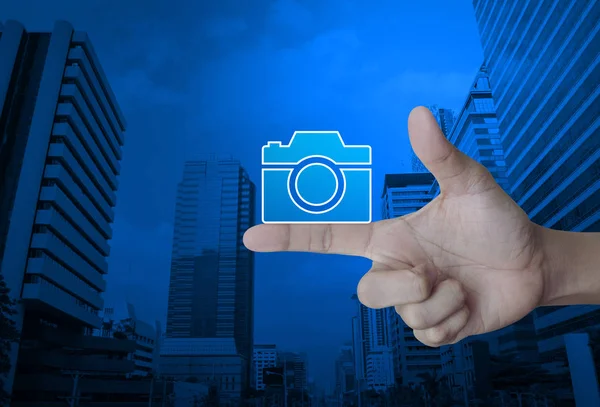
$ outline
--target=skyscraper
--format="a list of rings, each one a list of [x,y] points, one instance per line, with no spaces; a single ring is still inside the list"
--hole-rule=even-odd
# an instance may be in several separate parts
[[[411,328],[407,326],[393,308],[387,308],[386,315],[389,345],[391,349],[395,379],[405,385],[420,383],[419,374],[428,372],[441,367],[440,354],[439,349],[427,347],[419,342],[414,336]],[[382,217],[388,219],[406,215],[415,212],[430,202],[433,196],[431,190],[434,179],[433,175],[429,173],[413,173],[411,174],[387,174],[384,181]]]
[[[508,176],[511,186],[510,193],[536,223],[558,229],[580,231],[600,231],[600,184],[597,179],[600,169],[600,139],[597,135],[600,125],[600,89],[597,84],[600,73],[600,62],[598,58],[600,2],[593,0],[545,0],[525,2],[509,1],[474,0],[473,4],[487,68],[489,73],[508,169]]]
[[[357,306],[356,325],[357,330],[356,335],[355,346],[360,347],[356,349],[356,354],[361,360],[357,365],[361,370],[356,376],[360,378],[364,378],[364,384],[368,387],[379,391],[384,389],[385,387],[393,385],[393,376],[388,376],[389,373],[393,374],[391,353],[388,343],[388,338],[386,314],[386,310],[382,309],[372,309],[368,308],[359,302],[357,296],[353,294],[352,299],[356,301]]]
[[[72,379],[63,375],[63,370],[86,368],[89,372],[101,368],[101,361],[93,358],[86,348],[92,344],[99,345],[99,339],[84,335],[101,326],[99,312],[103,307],[102,293],[106,285],[104,277],[108,270],[107,259],[111,235],[125,125],[125,121],[88,37],[65,22],[57,22],[52,32],[28,32],[17,22],[8,21],[0,32],[0,270],[13,296],[21,299],[17,321],[23,327],[14,390],[14,400],[24,400],[39,392],[54,400],[61,393],[70,394]],[[52,389],[36,390],[42,382],[53,383]],[[11,372],[7,385],[13,385]]]
[[[238,161],[226,157],[185,162],[182,182],[178,185],[167,318],[167,338],[233,338],[239,354],[246,359],[249,378],[253,351],[253,318],[254,270],[253,253],[246,249],[242,242],[243,234],[254,222],[255,187]]]
[[[436,119],[443,133],[448,137],[453,128],[456,116],[454,110],[446,108],[441,108],[436,105],[432,105],[428,107]],[[413,151],[412,156],[412,171],[416,173],[429,172],[424,165]]]
[[[507,171],[495,107],[492,95],[487,69],[483,64],[476,75],[464,104],[457,116],[456,124],[448,135],[449,140],[460,150],[485,166],[491,173],[502,188],[508,191]]]
[[[600,231],[600,139],[598,135],[600,124],[600,102],[598,45],[600,41],[600,2],[593,0],[543,0],[531,2],[474,0],[473,4],[486,64],[489,74],[508,170],[510,193],[536,223],[556,229],[595,232]],[[562,334],[584,330],[600,324],[600,308],[595,306],[562,308],[553,307],[536,310],[536,324],[541,360],[559,366],[566,357]]]
[[[352,343],[345,345],[340,349],[338,356],[335,361],[335,394],[338,401],[343,404],[344,400],[347,399],[354,390],[356,386],[356,379],[354,363],[354,357]]]
[[[259,391],[261,390],[265,390],[266,386],[264,382],[264,368],[278,367],[278,351],[276,345],[272,344],[266,345],[254,345],[253,365],[254,367],[254,388]]]

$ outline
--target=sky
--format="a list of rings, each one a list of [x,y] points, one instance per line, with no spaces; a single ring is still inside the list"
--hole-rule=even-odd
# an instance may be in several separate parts
[[[216,154],[237,157],[260,189],[260,147],[272,139],[287,142],[295,130],[338,130],[347,144],[371,144],[373,151],[374,219],[379,219],[379,202],[385,173],[409,172],[411,152],[407,132],[407,115],[414,106],[435,104],[460,109],[483,58],[471,0],[374,1],[350,0],[5,0],[0,3],[0,20],[18,19],[30,31],[50,31],[55,20],[67,20],[78,30],[87,31],[128,122],[108,276],[107,305],[116,305],[125,300],[133,303],[140,319],[165,321],[167,301],[176,189],[185,160]],[[310,375],[324,387],[333,383],[333,364],[340,346],[350,339],[351,318],[357,307],[350,298],[361,276],[369,269],[369,262],[363,259],[305,254],[280,253],[256,255],[255,343],[274,343],[283,349],[308,353]]]

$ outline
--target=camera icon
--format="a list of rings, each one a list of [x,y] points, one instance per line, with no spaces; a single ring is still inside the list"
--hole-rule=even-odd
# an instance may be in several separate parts
[[[262,223],[308,224],[329,223],[370,223],[372,219],[372,151],[369,145],[345,145],[340,133],[336,131],[295,131],[288,145],[284,145],[279,141],[270,141],[262,149]]]

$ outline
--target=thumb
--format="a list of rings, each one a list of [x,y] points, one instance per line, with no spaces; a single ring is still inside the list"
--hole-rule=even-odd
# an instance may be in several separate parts
[[[446,139],[431,111],[424,107],[417,107],[410,112],[408,122],[410,141],[416,155],[431,172],[438,182],[442,193],[456,195],[483,192],[497,184],[486,168],[460,151]]]

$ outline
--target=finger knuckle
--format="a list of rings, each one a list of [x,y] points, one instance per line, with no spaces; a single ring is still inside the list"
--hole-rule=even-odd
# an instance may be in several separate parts
[[[449,279],[444,282],[448,289],[451,294],[461,302],[465,300],[465,295],[462,284],[458,281],[457,280]]]
[[[417,301],[422,301],[428,298],[431,292],[431,288],[430,283],[426,276],[422,273],[414,274],[413,284],[414,283]]]
[[[423,311],[418,305],[409,304],[396,309],[398,313],[402,319],[407,325],[413,329],[420,330],[424,329],[428,327],[428,323],[426,315]]]
[[[434,327],[427,329],[426,333],[428,341],[434,346],[440,346],[446,344],[451,337],[451,331],[447,326],[443,325],[439,325]]]

